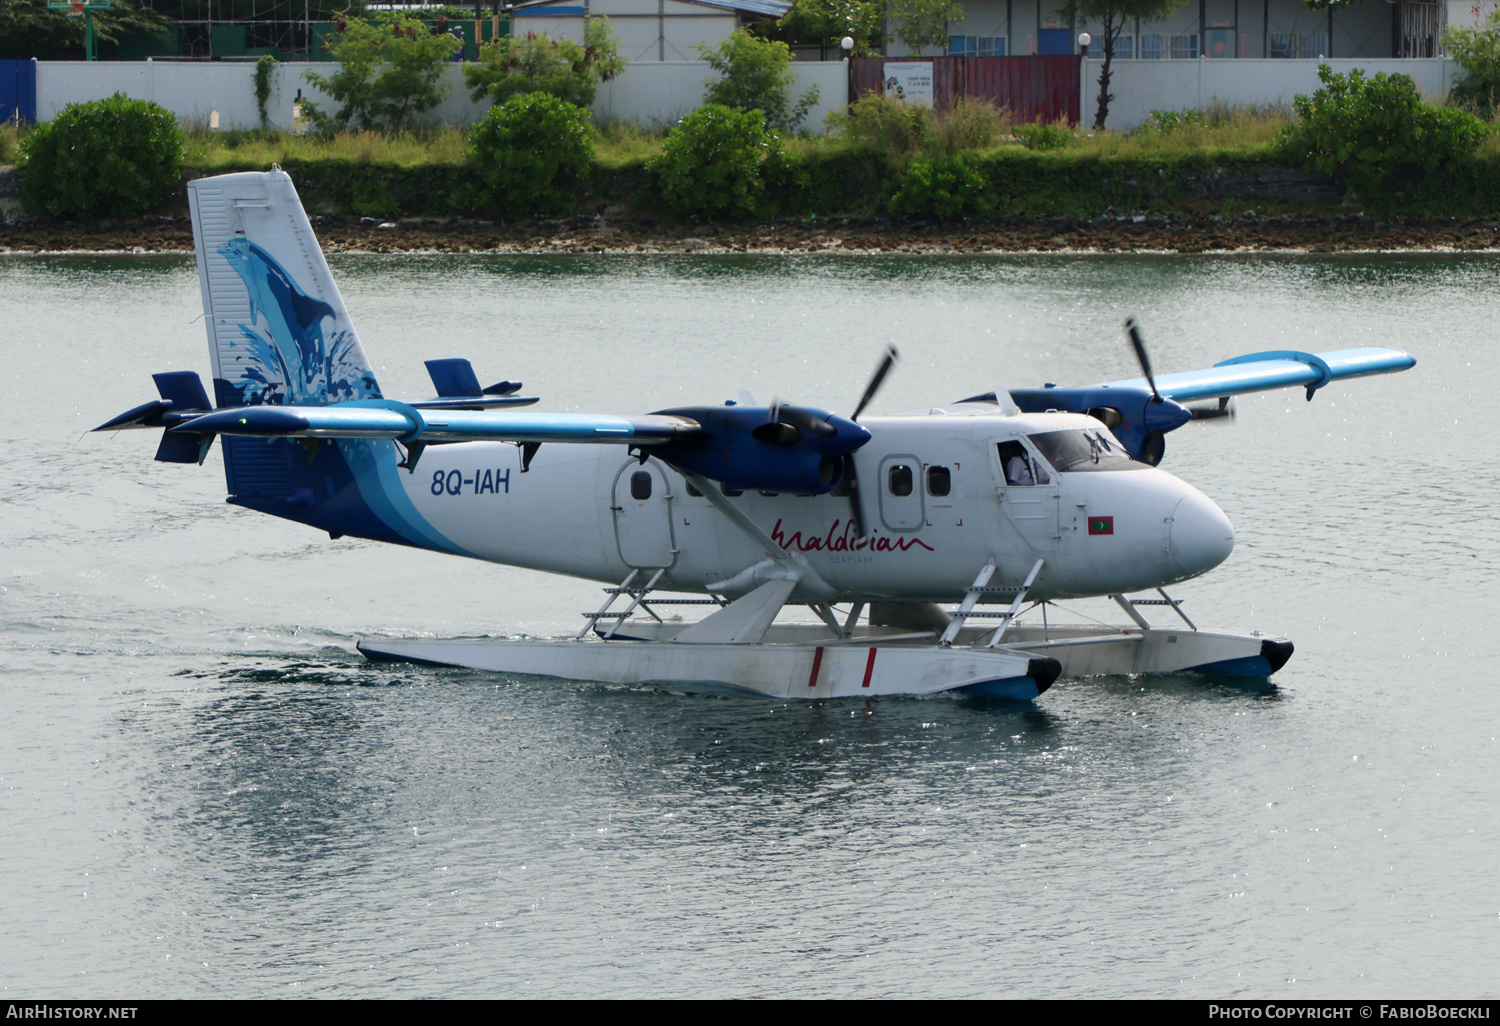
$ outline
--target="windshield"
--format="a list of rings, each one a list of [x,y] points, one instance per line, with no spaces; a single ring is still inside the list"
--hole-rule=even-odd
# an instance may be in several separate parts
[[[1107,429],[1071,429],[1027,436],[1047,461],[1060,472],[1121,471],[1147,469],[1147,465],[1133,459]]]

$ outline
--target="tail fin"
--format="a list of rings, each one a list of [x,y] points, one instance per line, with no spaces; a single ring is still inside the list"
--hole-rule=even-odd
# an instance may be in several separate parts
[[[289,175],[277,169],[200,179],[189,183],[188,193],[218,406],[319,404],[380,397],[378,385]]]

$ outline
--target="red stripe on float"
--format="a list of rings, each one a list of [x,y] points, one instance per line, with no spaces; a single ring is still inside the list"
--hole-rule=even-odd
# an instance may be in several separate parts
[[[816,650],[808,685],[810,687],[816,686],[823,655],[823,647],[819,646]]]
[[[869,652],[862,685],[862,688],[869,688],[877,652],[877,648],[871,647]]]

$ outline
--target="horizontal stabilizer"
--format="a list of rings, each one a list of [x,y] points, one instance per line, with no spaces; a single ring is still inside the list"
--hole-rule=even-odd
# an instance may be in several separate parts
[[[688,438],[700,432],[697,423],[685,417],[654,415],[626,417],[583,414],[526,413],[489,413],[478,411],[434,411],[428,418],[411,406],[386,399],[325,406],[256,406],[220,411],[199,418],[177,430],[184,433],[271,437],[328,438],[381,438],[424,443],[475,441],[610,443],[630,445],[644,445]]]
[[[484,393],[469,360],[461,358],[426,360],[425,365],[439,397],[481,397]]]
[[[200,377],[192,371],[154,373],[153,378],[161,398],[142,404],[111,419],[93,430],[106,431],[134,428],[170,428],[191,420],[210,409],[211,405]],[[199,462],[196,453],[191,461],[164,458],[161,453],[168,448],[164,443],[156,458],[172,462]]]
[[[174,407],[170,401],[158,399],[142,404],[114,417],[92,430],[98,432],[132,428],[155,427],[165,427],[162,417]]]
[[[211,438],[205,436],[164,431],[154,458],[160,462],[187,464],[198,464],[203,462]]]
[[[1156,383],[1161,395],[1179,402],[1232,396],[1301,385],[1308,390],[1308,396],[1331,381],[1403,371],[1415,366],[1416,360],[1409,353],[1383,347],[1367,347],[1319,354],[1290,351],[1272,351],[1233,358],[1206,369],[1166,375],[1157,378]],[[1102,387],[1121,388],[1143,388],[1148,386],[1144,377],[1111,382]]]
[[[207,410],[213,408],[198,373],[191,371],[159,372],[152,375],[161,398],[170,402],[176,411],[198,410]]]
[[[531,405],[538,401],[536,397],[522,397],[513,395],[522,387],[520,382],[503,381],[482,389],[469,360],[461,358],[451,358],[424,361],[438,395],[436,400],[408,400],[410,405],[425,409],[466,409],[481,410],[494,407]]]

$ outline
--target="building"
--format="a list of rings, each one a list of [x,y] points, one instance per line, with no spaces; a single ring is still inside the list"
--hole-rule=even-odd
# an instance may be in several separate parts
[[[1377,58],[1442,56],[1441,37],[1446,26],[1476,28],[1495,8],[1497,0],[1353,0],[1340,8],[1314,9],[1299,0],[1188,0],[1170,19],[1149,23],[1134,20],[1125,27],[1116,46],[1116,60],[1274,58]],[[1101,26],[1066,21],[1047,0],[963,0],[966,17],[949,25],[948,56],[1012,56],[1078,53],[1078,34],[1087,31],[1099,41]],[[889,32],[887,53],[894,57],[913,53]],[[1090,55],[1101,55],[1097,41]]]
[[[591,16],[607,16],[619,42],[620,54],[632,63],[698,61],[697,43],[714,47],[738,29],[754,22],[779,19],[793,7],[789,0],[587,0],[574,4],[552,0],[532,0],[518,4],[510,11],[513,36],[522,37],[529,33],[582,41],[582,19]]]

